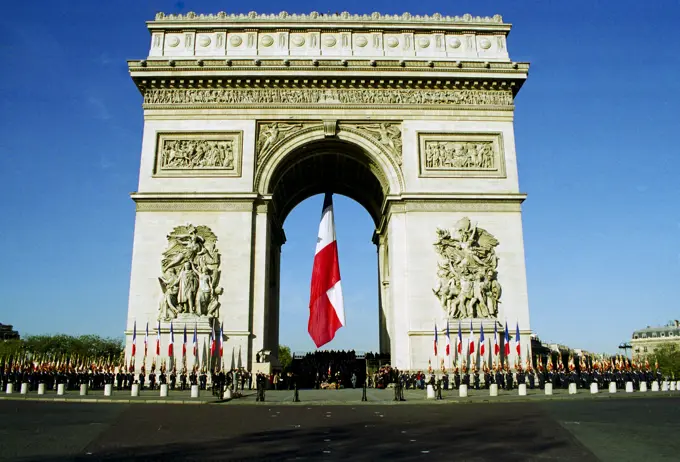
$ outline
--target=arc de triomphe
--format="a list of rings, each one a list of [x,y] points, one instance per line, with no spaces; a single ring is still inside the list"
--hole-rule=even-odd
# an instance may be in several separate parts
[[[519,191],[513,124],[514,98],[528,75],[528,64],[510,61],[506,39],[511,27],[501,17],[322,14],[159,15],[147,24],[152,38],[148,58],[129,62],[129,73],[143,96],[144,126],[138,191],[132,194],[136,211],[126,343],[130,358],[134,322],[137,330],[137,369],[142,364],[144,328],[149,325],[149,356],[153,353],[158,321],[161,327],[162,356],[166,355],[171,321],[179,365],[183,330],[187,328],[188,367],[193,367],[192,340],[196,329],[201,358],[205,359],[211,330],[223,325],[224,364],[252,365],[261,349],[276,351],[278,343],[280,258],[286,216],[300,201],[326,190],[345,195],[362,204],[375,221],[374,241],[378,251],[380,352],[391,352],[392,364],[402,369],[425,369],[433,356],[433,332],[435,321],[439,330],[441,353],[447,321],[454,344],[459,322],[467,335],[471,320],[477,335],[482,323],[488,339],[508,321],[512,334],[518,321],[524,350],[528,351],[530,329],[520,203],[527,197]]]

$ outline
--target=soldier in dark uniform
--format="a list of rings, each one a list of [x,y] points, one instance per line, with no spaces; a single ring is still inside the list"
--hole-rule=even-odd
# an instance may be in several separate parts
[[[519,385],[524,384],[526,385],[526,375],[521,365],[517,366],[516,378],[518,386],[519,388]]]
[[[170,389],[173,390],[175,389],[176,381],[177,377],[176,370],[177,369],[173,368],[170,375]]]
[[[460,376],[458,367],[455,367],[454,372],[454,385],[456,389],[459,389],[461,384],[461,376]]]
[[[143,390],[145,385],[145,368],[146,367],[142,366],[140,373],[138,377],[139,384],[140,386],[140,390]]]
[[[189,382],[191,386],[196,385],[198,385],[198,377],[196,373],[196,369],[194,368],[189,376]]]
[[[156,377],[155,370],[153,367],[149,375],[150,390],[154,390],[156,386]]]
[[[535,386],[536,377],[533,369],[530,365],[527,372],[527,377],[529,384],[529,389],[530,389],[534,390]]]
[[[484,367],[484,388],[489,389],[493,379],[489,368],[485,362]]]
[[[180,388],[182,391],[186,389],[187,387],[187,372],[185,368],[183,368],[180,375]]]
[[[449,389],[449,376],[447,372],[444,372],[442,379],[444,391]]]
[[[501,389],[505,388],[504,377],[501,367],[497,365],[495,365],[495,381],[494,383],[499,387],[497,388]]]
[[[505,366],[505,389],[509,391],[513,389],[514,382],[513,377],[513,375],[507,363]]]
[[[206,369],[203,369],[199,377],[199,381],[200,387],[198,387],[202,390],[206,390],[207,388],[207,374],[205,370]]]
[[[160,385],[167,384],[167,376],[165,372],[165,369],[161,369],[161,373],[159,376],[159,383]]]
[[[480,389],[480,378],[479,373],[475,365],[473,365],[472,370],[472,381],[473,387],[476,391]]]

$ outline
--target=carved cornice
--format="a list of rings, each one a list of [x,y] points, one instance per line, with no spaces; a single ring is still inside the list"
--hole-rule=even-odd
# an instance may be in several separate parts
[[[443,198],[433,197],[428,199],[425,195],[415,199],[401,198],[394,200],[387,200],[383,211],[388,214],[394,213],[417,212],[521,212],[521,204],[527,196],[525,194],[487,195],[453,195],[449,198]]]
[[[160,22],[217,22],[222,21],[247,23],[254,22],[296,23],[301,22],[317,22],[321,26],[330,22],[356,22],[376,24],[397,22],[411,24],[425,23],[434,24],[491,24],[504,25],[502,15],[486,16],[474,16],[470,14],[466,14],[459,16],[447,16],[436,13],[429,15],[413,15],[407,12],[399,15],[382,14],[376,11],[371,14],[353,14],[345,11],[341,13],[329,14],[314,12],[307,14],[290,14],[286,11],[282,11],[276,14],[263,14],[252,11],[247,14],[229,14],[223,11],[215,14],[198,14],[194,12],[189,12],[185,14],[167,14],[160,12],[156,14],[155,21]],[[294,27],[293,23],[290,27]]]
[[[241,212],[245,211],[248,212],[253,210],[253,202],[223,202],[204,200],[186,200],[182,201],[166,200],[159,201],[155,200],[145,200],[143,201],[136,201],[136,212],[143,212],[223,212],[228,211]]]

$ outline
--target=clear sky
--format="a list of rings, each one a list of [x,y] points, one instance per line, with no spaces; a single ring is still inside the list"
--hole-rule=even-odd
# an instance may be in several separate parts
[[[529,194],[523,216],[532,329],[543,339],[597,351],[613,351],[638,328],[680,318],[677,294],[680,284],[680,143],[679,44],[677,28],[679,1],[507,1],[406,2],[343,0],[330,12],[382,13],[503,15],[514,27],[508,41],[512,60],[531,62],[530,77],[516,100],[516,134],[521,190]],[[135,206],[127,195],[137,187],[142,129],[141,97],[127,74],[126,60],[145,58],[151,40],[144,24],[157,13],[198,12],[309,12],[319,8],[318,2],[62,1],[7,2],[0,17],[0,191],[0,237],[6,257],[0,268],[0,322],[12,324],[23,334],[54,333],[120,335],[125,326]],[[336,222],[348,322],[328,348],[376,351],[378,344],[376,250],[371,243],[372,227],[368,213],[355,202],[336,195]],[[309,283],[322,197],[301,202],[284,223],[288,241],[283,250],[281,302],[281,342],[300,352],[314,347],[306,332]]]

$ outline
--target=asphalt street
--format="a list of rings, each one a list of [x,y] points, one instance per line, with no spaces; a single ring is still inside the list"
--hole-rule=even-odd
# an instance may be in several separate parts
[[[432,460],[494,461],[559,460],[651,461],[676,460],[680,451],[680,412],[680,397],[646,397],[638,399],[539,401],[500,403],[377,405],[372,404],[327,406],[283,405],[175,404],[46,402],[13,400],[0,401],[0,458],[7,460],[59,461],[64,460]]]

